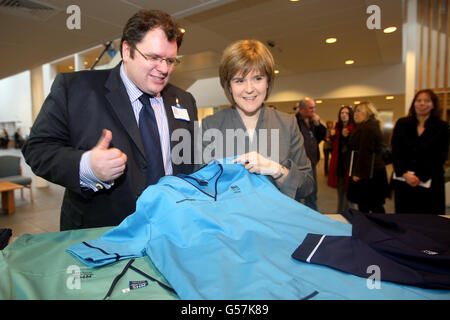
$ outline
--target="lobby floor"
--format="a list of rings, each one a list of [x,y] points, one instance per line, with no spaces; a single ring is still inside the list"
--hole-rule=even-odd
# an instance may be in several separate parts
[[[64,192],[64,188],[49,182],[49,187],[41,188],[36,188],[35,177],[30,168],[25,162],[20,150],[14,149],[0,150],[0,155],[16,155],[22,157],[21,163],[23,175],[32,177],[33,183],[34,202],[30,201],[29,189],[24,189],[24,197],[22,200],[19,189],[15,191],[16,213],[8,215],[2,211],[0,213],[0,228],[9,228],[13,230],[13,239],[18,237],[22,234],[27,233],[33,234],[42,233],[55,232],[59,231],[59,221],[60,209]],[[317,168],[318,178],[318,211],[324,214],[335,214],[337,205],[337,190],[327,186],[327,178],[324,174],[323,163],[324,162],[320,161]],[[386,212],[390,213],[394,212],[393,200],[387,199],[385,206]]]

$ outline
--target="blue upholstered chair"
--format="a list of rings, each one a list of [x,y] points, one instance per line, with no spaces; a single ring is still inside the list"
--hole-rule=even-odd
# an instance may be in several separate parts
[[[31,177],[23,176],[20,164],[20,157],[16,156],[4,155],[6,156],[0,156],[0,182],[7,181],[21,185],[30,190],[30,198],[33,202],[32,181]],[[23,199],[23,189],[21,189],[21,195]]]

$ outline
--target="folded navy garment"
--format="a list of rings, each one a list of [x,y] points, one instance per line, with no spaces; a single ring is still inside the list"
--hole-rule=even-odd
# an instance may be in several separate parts
[[[376,266],[380,272],[380,280],[394,282],[426,288],[450,289],[450,220],[439,216],[422,214],[370,214],[351,209],[342,214],[352,225],[352,236],[331,236],[319,234],[308,234],[304,240],[292,255],[293,258],[310,263],[323,265],[363,277],[367,277],[371,266]]]
[[[4,249],[8,244],[9,240],[12,235],[12,230],[7,228],[0,228],[0,250]]]

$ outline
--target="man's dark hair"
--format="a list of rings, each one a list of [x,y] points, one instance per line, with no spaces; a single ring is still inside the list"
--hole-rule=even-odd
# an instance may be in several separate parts
[[[349,117],[348,124],[354,124],[354,113],[352,108],[348,105],[345,105],[341,106],[338,112],[338,128],[341,129],[343,128],[343,124],[340,116],[341,112],[343,109],[347,109],[349,113]]]
[[[147,32],[156,28],[161,28],[167,36],[168,41],[176,41],[179,50],[182,42],[183,35],[177,22],[175,22],[169,14],[159,10],[140,10],[129,19],[124,27],[120,45],[120,52],[122,57],[122,50],[123,42],[126,41],[130,46],[130,54],[131,58],[134,58],[134,49],[137,43],[139,43],[144,37]]]

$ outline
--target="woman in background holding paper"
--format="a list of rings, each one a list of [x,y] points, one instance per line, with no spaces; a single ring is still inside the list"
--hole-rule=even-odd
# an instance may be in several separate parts
[[[449,124],[441,119],[442,111],[439,105],[439,99],[432,90],[426,89],[417,92],[412,103],[407,116],[398,120],[393,131],[392,146],[394,171],[395,209],[396,213],[416,213],[445,214],[445,193],[443,165],[448,155],[449,133]]]

